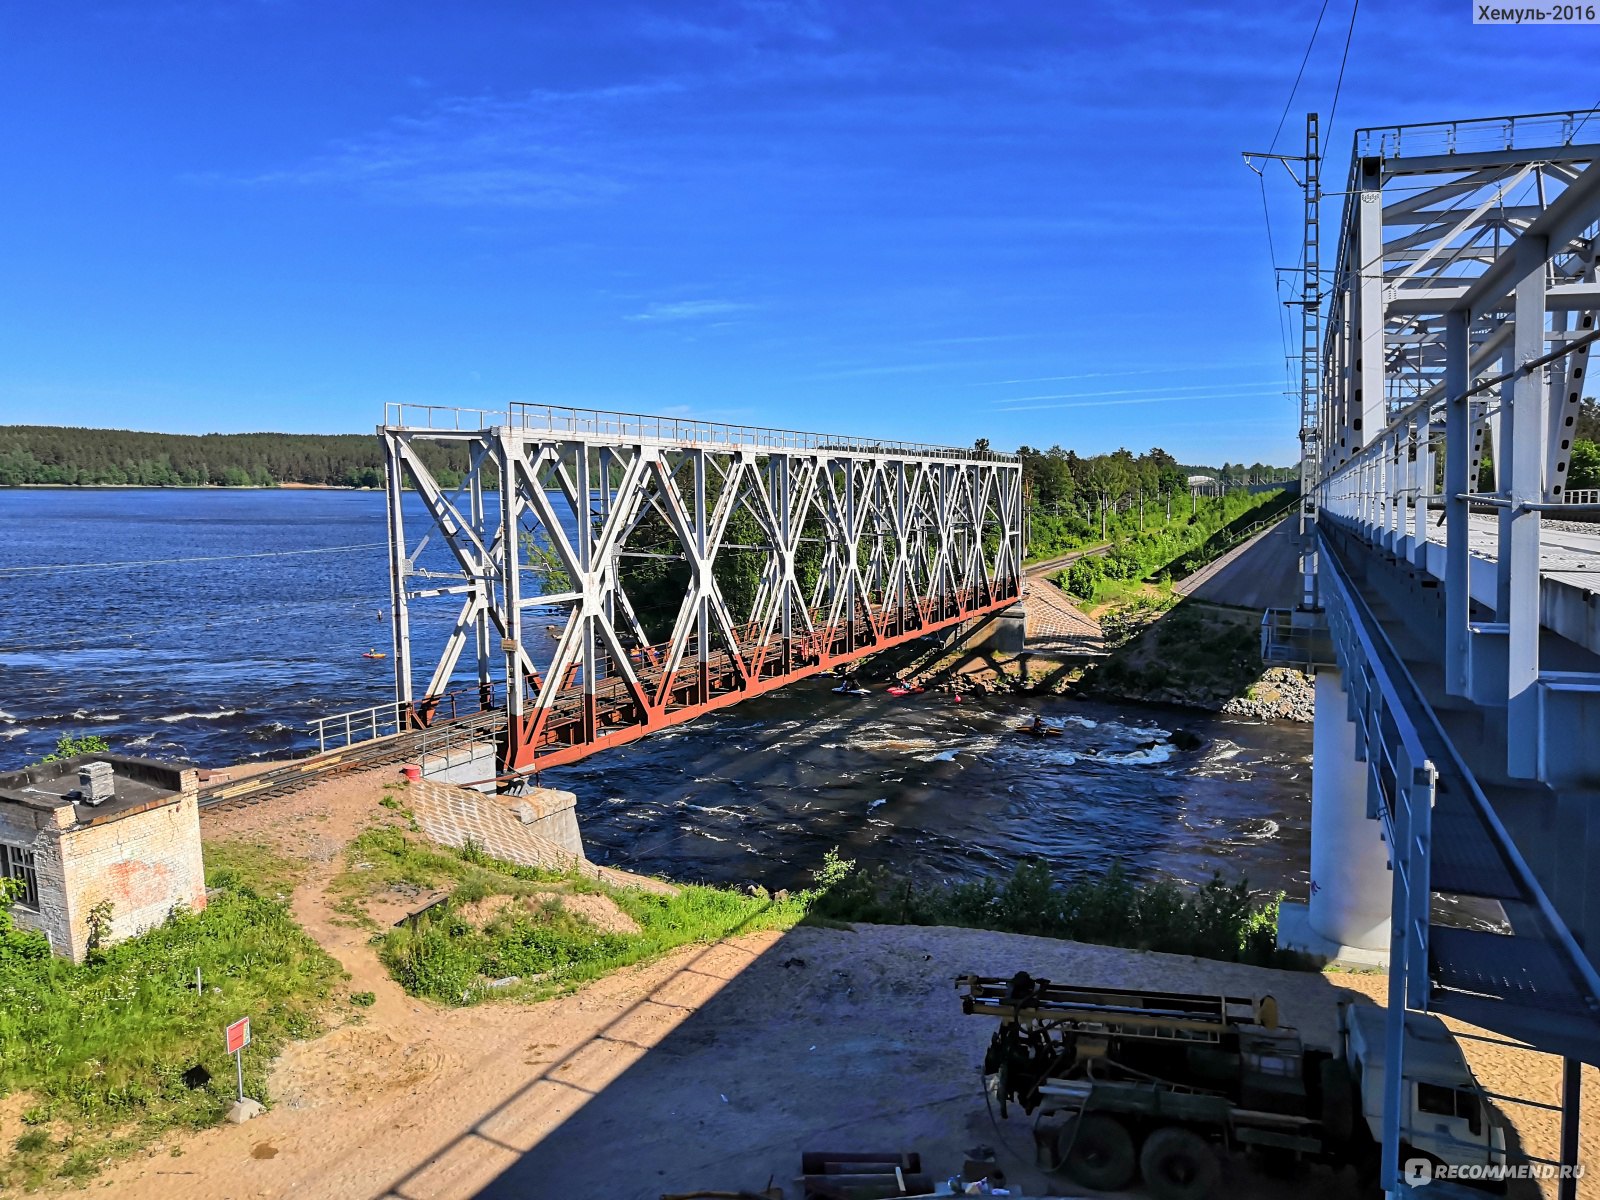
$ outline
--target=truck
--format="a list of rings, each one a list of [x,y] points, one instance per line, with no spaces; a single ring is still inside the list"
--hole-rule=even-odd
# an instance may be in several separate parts
[[[1020,972],[1009,978],[971,975],[958,978],[964,1012],[999,1019],[983,1064],[987,1100],[1006,1115],[1012,1103],[1035,1117],[1034,1135],[1039,1164],[1087,1188],[1110,1191],[1125,1189],[1140,1177],[1155,1200],[1200,1200],[1213,1192],[1220,1177],[1219,1152],[1256,1153],[1274,1170],[1288,1171],[1305,1162],[1352,1165],[1365,1186],[1373,1185],[1379,1166],[1385,1074],[1385,1012],[1373,1006],[1340,1004],[1337,1048],[1306,1047],[1296,1029],[1280,1024],[1275,999],[1071,986]],[[1456,1041],[1436,1015],[1408,1011],[1403,1028],[1407,1099],[1401,1122],[1400,1160],[1475,1167],[1490,1191],[1506,1165],[1506,1128],[1473,1076]]]

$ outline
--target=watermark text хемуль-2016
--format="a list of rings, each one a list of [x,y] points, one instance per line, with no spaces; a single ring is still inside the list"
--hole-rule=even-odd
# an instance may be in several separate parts
[[[1540,5],[1506,6],[1472,0],[1473,24],[1503,24],[1508,25],[1541,24],[1559,25],[1572,24],[1600,24],[1600,3],[1549,3]]]

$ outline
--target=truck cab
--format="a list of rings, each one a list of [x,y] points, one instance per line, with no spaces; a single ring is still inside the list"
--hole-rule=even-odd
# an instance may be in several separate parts
[[[1408,1085],[1405,1107],[1401,1115],[1401,1160],[1423,1154],[1445,1164],[1503,1167],[1507,1162],[1505,1127],[1473,1076],[1456,1041],[1442,1021],[1433,1014],[1408,1012],[1405,1019],[1403,1059]],[[1346,1061],[1357,1089],[1361,1111],[1374,1140],[1381,1140],[1386,1068],[1386,1011],[1370,1005],[1342,1005],[1341,1023]]]

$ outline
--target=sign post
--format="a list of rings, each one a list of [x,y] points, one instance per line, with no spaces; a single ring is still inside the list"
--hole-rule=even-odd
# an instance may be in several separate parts
[[[251,1042],[250,1019],[247,1015],[227,1026],[225,1033],[227,1051],[235,1056],[238,1088],[237,1099],[242,1103],[244,1099],[242,1072],[242,1051]]]

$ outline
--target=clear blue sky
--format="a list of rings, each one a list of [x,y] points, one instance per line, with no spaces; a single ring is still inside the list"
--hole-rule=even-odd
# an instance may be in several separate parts
[[[1295,446],[1258,184],[1238,153],[1271,142],[1321,3],[806,3],[773,0],[675,5],[287,0],[0,1],[0,420],[178,430],[366,431],[389,399],[491,407],[521,399],[963,443],[1066,445],[1085,453],[1160,445],[1187,461],[1291,461]],[[1355,126],[1589,106],[1600,100],[1594,72],[1600,30],[1473,27],[1468,0],[1368,1],[1358,13],[1328,170],[1342,181]],[[1296,152],[1305,107],[1329,110],[1349,15],[1349,0],[1333,0],[1278,148]],[[1297,258],[1298,198],[1282,171],[1270,177],[1279,262]]]

